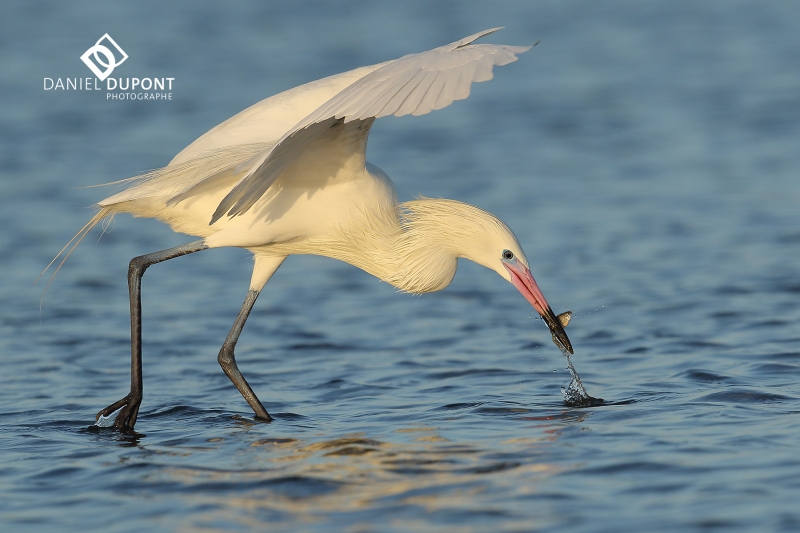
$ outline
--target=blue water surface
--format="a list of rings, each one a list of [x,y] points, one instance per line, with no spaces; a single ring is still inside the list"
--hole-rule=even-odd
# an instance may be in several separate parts
[[[420,2],[22,2],[6,5],[0,18],[0,266],[0,523],[3,531],[378,531],[727,532],[800,530],[800,42],[800,5],[792,0]],[[373,127],[368,158],[394,178],[401,200],[420,194],[470,202],[501,216],[517,234],[541,288],[556,312],[572,310],[573,361],[590,393],[612,403],[587,409],[566,408],[560,389],[570,383],[565,361],[523,297],[494,273],[464,261],[448,290],[419,297],[404,295],[349,265],[314,256],[289,258],[262,293],[237,347],[239,366],[276,421],[260,424],[215,360],[247,290],[252,262],[243,250],[211,250],[151,267],[144,279],[144,399],[135,438],[91,427],[97,411],[128,392],[130,365],[126,272],[129,258],[190,241],[159,223],[122,216],[84,239],[41,298],[49,275],[32,287],[41,270],[94,212],[90,206],[108,193],[85,186],[118,180],[164,165],[195,137],[258,100],[314,79],[445,44],[486,28],[505,25],[486,42],[538,46],[495,72],[495,80],[473,86],[471,98],[426,116],[382,119]],[[129,56],[113,76],[175,77],[171,101],[110,101],[103,91],[45,91],[42,79],[93,76],[78,57],[107,32]]]

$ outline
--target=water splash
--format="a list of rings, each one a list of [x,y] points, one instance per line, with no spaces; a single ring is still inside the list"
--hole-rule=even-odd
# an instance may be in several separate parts
[[[116,411],[112,413],[107,416],[100,416],[95,423],[94,426],[102,428],[106,428],[114,426],[114,424],[121,408]]]
[[[570,373],[572,378],[570,383],[566,388],[562,387],[561,391],[565,398],[565,404],[570,407],[585,407],[596,406],[606,404],[603,399],[590,396],[583,385],[581,380],[571,361],[570,352],[561,344],[554,334],[552,337],[554,343],[566,358],[568,363],[567,369]],[[572,318],[572,313],[568,311],[557,316],[563,327],[566,327]]]

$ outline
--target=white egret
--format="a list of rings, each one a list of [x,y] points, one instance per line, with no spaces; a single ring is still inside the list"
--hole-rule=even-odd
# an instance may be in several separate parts
[[[367,136],[376,117],[426,114],[469,96],[471,83],[491,80],[493,66],[509,64],[530,47],[471,43],[501,28],[494,28],[432,50],[357,69],[306,84],[265,99],[216,126],[185,148],[165,167],[128,180],[126,189],[99,202],[100,211],[76,236],[77,242],[103,218],[122,212],[163,221],[175,231],[200,237],[198,241],[131,259],[128,275],[132,334],[131,393],[97,413],[98,420],[120,410],[114,423],[119,430],[132,432],[142,398],[141,346],[141,277],[151,264],[210,248],[237,246],[253,252],[255,262],[248,293],[240,312],[218,355],[219,364],[260,419],[272,419],[236,366],[234,347],[259,293],[289,254],[315,254],[345,261],[408,293],[425,293],[445,289],[455,275],[458,258],[466,258],[493,270],[513,284],[542,316],[559,344],[572,353],[569,339],[530,273],[528,260],[511,230],[498,218],[474,206],[451,200],[422,198],[398,204],[392,182],[384,172],[366,161]]]

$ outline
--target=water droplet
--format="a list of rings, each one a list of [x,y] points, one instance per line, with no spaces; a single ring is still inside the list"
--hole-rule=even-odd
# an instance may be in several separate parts
[[[121,408],[106,416],[100,416],[94,425],[98,427],[105,428],[114,426],[117,416],[120,412]]]
[[[604,400],[592,397],[587,393],[571,361],[570,353],[559,341],[553,334],[553,342],[567,359],[568,365],[567,369],[572,377],[570,384],[566,388],[562,388],[561,391],[565,398],[565,402],[568,406],[575,407],[584,407],[604,404]],[[571,311],[558,316],[563,326],[567,326],[561,318],[561,316],[569,314],[565,320],[568,323],[571,316]]]

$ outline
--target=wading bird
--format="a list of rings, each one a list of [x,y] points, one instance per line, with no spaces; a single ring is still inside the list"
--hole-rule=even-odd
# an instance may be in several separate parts
[[[198,241],[131,259],[128,272],[132,337],[131,391],[128,395],[98,412],[97,420],[119,411],[113,425],[123,432],[132,432],[142,399],[141,326],[141,278],[149,265],[210,248],[241,247],[253,253],[255,263],[246,299],[218,355],[219,364],[260,419],[272,419],[237,367],[233,349],[261,289],[290,254],[315,254],[345,261],[406,292],[419,294],[445,289],[454,277],[458,258],[465,258],[491,269],[513,284],[541,315],[561,348],[573,352],[569,339],[530,273],[528,261],[514,234],[500,219],[474,206],[451,200],[422,198],[398,204],[393,184],[384,172],[366,161],[367,138],[374,119],[389,115],[422,115],[468,97],[472,83],[491,80],[493,67],[510,63],[530,47],[471,43],[501,28],[493,28],[432,50],[357,69],[309,83],[265,99],[211,129],[179,153],[166,167],[124,181],[128,188],[99,202],[100,212],[73,238],[74,246],[100,221],[117,213],[159,219],[177,232],[200,237]]]

